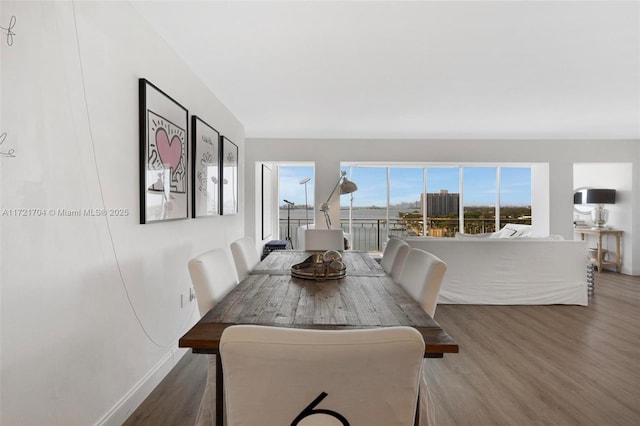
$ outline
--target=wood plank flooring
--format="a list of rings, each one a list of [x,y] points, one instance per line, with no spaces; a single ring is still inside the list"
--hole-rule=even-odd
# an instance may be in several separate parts
[[[438,426],[485,425],[640,425],[640,278],[608,272],[595,274],[596,290],[587,307],[555,305],[549,306],[509,306],[439,305],[435,318],[460,345],[460,354],[446,354],[444,359],[426,359],[425,370],[436,412]],[[189,353],[131,416],[124,425],[194,425],[206,377],[206,357]]]

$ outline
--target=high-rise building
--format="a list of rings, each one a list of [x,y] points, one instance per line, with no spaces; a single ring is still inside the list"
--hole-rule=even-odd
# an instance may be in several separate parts
[[[460,193],[450,193],[446,190],[442,189],[439,193],[431,193],[421,194],[421,206],[424,206],[424,197],[426,194],[427,200],[427,217],[441,216],[445,216],[451,213],[458,213],[459,209],[459,203]]]

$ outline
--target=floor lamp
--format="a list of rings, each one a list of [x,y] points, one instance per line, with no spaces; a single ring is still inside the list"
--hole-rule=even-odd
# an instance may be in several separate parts
[[[310,180],[310,178],[309,177],[305,177],[298,183],[303,184],[304,184],[305,188],[305,214],[306,224],[307,228],[309,224],[308,217],[308,209],[307,190],[307,184]]]
[[[321,204],[320,209],[325,215],[325,220],[327,225],[327,229],[332,229],[331,221],[329,215],[330,201],[335,192],[338,188],[340,189],[339,193],[340,195],[347,194],[354,192],[358,189],[357,185],[353,182],[347,179],[345,171],[341,171],[340,177],[338,181],[329,196],[326,202]]]
[[[289,201],[285,199],[286,200],[282,200],[287,204],[287,235],[286,240],[288,240],[291,245],[291,248],[294,249],[292,240],[290,236],[290,210],[294,203]]]

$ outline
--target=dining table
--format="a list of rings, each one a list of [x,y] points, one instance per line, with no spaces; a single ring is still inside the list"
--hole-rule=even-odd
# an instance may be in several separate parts
[[[258,264],[250,273],[179,339],[179,347],[191,349],[195,353],[216,355],[215,378],[216,424],[222,425],[223,393],[223,373],[218,350],[221,335],[226,327],[239,324],[248,324],[308,329],[339,330],[399,326],[411,326],[421,333],[425,343],[425,358],[442,358],[446,353],[458,353],[458,344],[401,286],[394,282],[375,259],[367,252],[353,251],[340,252],[341,261],[346,268],[344,276],[334,280],[329,276],[316,279],[301,278],[292,273],[292,267],[310,259],[314,253],[294,250],[274,250]]]

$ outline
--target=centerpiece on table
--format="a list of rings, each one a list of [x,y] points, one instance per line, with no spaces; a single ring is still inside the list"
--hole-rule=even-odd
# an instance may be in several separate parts
[[[302,262],[291,267],[291,275],[298,278],[321,281],[332,279],[339,279],[346,276],[346,267],[342,260],[342,255],[337,251],[333,250],[329,250],[323,253],[314,253]]]

